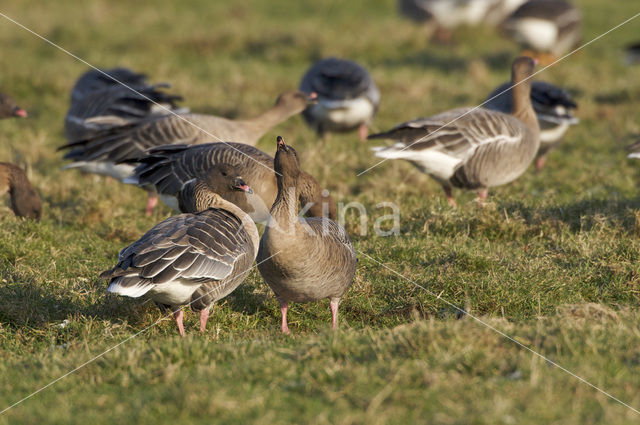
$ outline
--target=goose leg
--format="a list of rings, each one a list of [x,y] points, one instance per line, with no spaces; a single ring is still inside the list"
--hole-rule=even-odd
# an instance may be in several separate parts
[[[158,197],[156,193],[154,192],[149,192],[149,193],[146,205],[146,209],[145,213],[147,216],[151,216],[153,209],[157,206],[158,202]]]
[[[448,204],[454,208],[457,208],[457,204],[452,194],[452,188],[449,186],[443,186],[446,198]]]
[[[338,310],[339,300],[335,299],[337,300],[330,300],[330,308],[332,316],[332,329],[336,331],[338,324]]]
[[[487,199],[488,195],[488,189],[484,188],[483,189],[479,189],[477,193],[478,193],[478,198],[479,198],[477,206],[479,207],[477,208],[483,208],[484,204]]]
[[[208,318],[210,313],[208,308],[204,308],[206,309],[200,310],[200,332],[202,333],[206,330],[206,326]]]
[[[541,156],[536,159],[535,167],[537,171],[539,171],[544,167],[546,162],[546,158],[545,156]]]
[[[184,314],[183,309],[179,308],[173,312],[173,315],[177,325],[178,326],[179,334],[183,337],[185,336],[185,332],[183,324],[183,318]]]
[[[281,330],[283,334],[290,334],[290,331],[288,327],[287,320],[287,315],[288,303],[284,302],[285,303],[280,303],[281,315],[282,319],[281,324]]]
[[[366,142],[368,134],[368,128],[366,124],[364,123],[362,123],[358,128],[358,133],[359,137],[362,142]]]

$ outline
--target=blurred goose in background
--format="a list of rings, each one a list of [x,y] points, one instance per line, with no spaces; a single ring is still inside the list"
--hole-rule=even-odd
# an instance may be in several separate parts
[[[189,304],[193,310],[200,313],[200,332],[204,331],[212,305],[232,292],[244,281],[255,259],[259,241],[258,231],[252,220],[237,206],[223,199],[218,193],[232,187],[240,191],[248,191],[248,187],[238,175],[226,175],[214,170],[213,174],[203,179],[193,179],[184,186],[180,194],[181,205],[189,206],[195,212],[182,214],[168,218],[155,226],[137,241],[121,251],[117,265],[113,268],[102,273],[99,277],[111,280],[107,290],[113,293],[136,298],[147,294],[161,310],[168,310],[172,312],[181,336],[185,335],[181,305]]]
[[[25,110],[20,108],[12,97],[5,93],[0,92],[0,119],[4,118],[17,117],[26,118],[28,115]]]
[[[566,0],[530,0],[519,7],[504,23],[504,28],[508,34],[524,47],[532,49],[536,52],[536,57],[546,64],[568,52],[578,44],[581,38],[581,15],[579,10]],[[544,53],[550,53],[551,57],[545,56]]]
[[[640,62],[640,42],[634,43],[626,46],[625,51],[625,63],[628,65],[632,65]]]
[[[260,274],[274,292],[280,305],[282,317],[281,329],[284,334],[290,333],[287,321],[288,302],[310,302],[329,298],[332,317],[332,328],[337,329],[339,301],[351,285],[355,274],[357,261],[355,251],[344,227],[325,217],[302,218],[298,217],[298,190],[301,172],[298,158],[294,149],[284,143],[283,137],[278,137],[274,165],[278,187],[278,195],[271,209],[271,213],[264,233],[260,241],[257,259]]]
[[[627,155],[628,158],[635,159],[640,159],[640,140],[626,147],[627,151],[630,151]]]
[[[548,153],[559,144],[570,125],[576,125],[579,121],[573,114],[578,106],[566,90],[546,82],[540,81],[534,81],[531,85],[531,101],[540,126],[540,147],[536,156],[536,169],[540,171],[544,166]],[[508,114],[513,113],[513,95],[510,88],[511,83],[507,82],[495,89],[488,97],[486,102],[482,106],[487,109],[494,110]]]
[[[0,196],[8,192],[10,195],[11,207],[16,216],[40,220],[42,208],[41,198],[33,188],[28,179],[24,170],[13,164],[1,162],[0,165]]]
[[[353,61],[330,57],[317,62],[307,70],[300,84],[300,90],[308,94],[317,93],[317,103],[308,106],[304,111],[303,115],[308,125],[322,137],[331,132],[345,132],[357,129],[361,140],[366,140],[368,128],[378,108],[380,100],[380,93],[367,70]]]
[[[273,169],[273,157],[252,146],[239,143],[210,143],[201,145],[169,145],[152,149],[145,155],[135,160],[138,164],[132,176],[124,180],[127,183],[154,187],[163,201],[173,209],[185,211],[179,208],[177,196],[183,184],[222,163],[231,163],[252,188],[254,193],[243,193],[247,203],[243,205],[221,193],[224,198],[239,205],[255,222],[266,222],[271,206],[276,199],[277,191],[276,179]],[[298,189],[300,203],[303,207],[311,205],[306,212],[309,216],[327,216],[332,219],[337,218],[337,207],[333,199],[310,174],[301,171]]]
[[[115,68],[100,71],[93,69],[88,71],[79,78],[72,90],[70,107],[65,118],[65,134],[69,143],[90,138],[101,132],[112,128],[136,123],[150,115],[155,114],[165,115],[171,112],[186,112],[182,109],[176,109],[176,102],[183,99],[179,96],[168,94],[160,90],[170,86],[166,83],[152,85],[148,83],[144,74],[137,73],[126,68]]]
[[[451,40],[451,31],[461,26],[476,26],[480,24],[497,25],[526,0],[398,0],[398,7],[402,15],[419,23],[426,24],[433,32],[433,36],[437,41],[446,42]]]
[[[476,189],[481,200],[486,199],[489,187],[506,184],[518,178],[531,163],[540,146],[539,125],[530,98],[530,80],[535,64],[534,60],[528,57],[519,57],[513,62],[511,84],[515,86],[512,90],[513,102],[513,114],[507,114],[480,108],[459,108],[427,118],[421,118],[400,124],[386,132],[369,136],[370,139],[392,139],[398,141],[394,146],[374,148],[376,156],[389,159],[405,159],[442,184],[447,200],[452,206],[456,205],[452,192],[452,187]]]

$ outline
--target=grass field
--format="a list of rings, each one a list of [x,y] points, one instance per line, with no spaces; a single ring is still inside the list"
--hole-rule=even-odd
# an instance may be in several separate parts
[[[39,423],[252,423],[611,424],[638,423],[639,415],[441,301],[451,302],[636,409],[640,409],[640,232],[639,163],[626,159],[623,147],[639,133],[640,67],[624,67],[620,47],[636,39],[640,17],[544,72],[538,77],[570,89],[579,103],[580,124],[570,130],[541,173],[531,170],[513,184],[492,190],[488,207],[478,211],[473,193],[457,192],[458,210],[446,205],[439,186],[407,163],[388,161],[357,178],[357,174],[377,161],[355,134],[337,135],[320,142],[297,116],[265,135],[258,147],[273,153],[277,133],[297,149],[304,166],[343,203],[361,202],[371,214],[364,228],[355,213],[346,214],[346,226],[360,255],[354,285],[341,302],[341,330],[330,333],[328,302],[293,306],[289,314],[292,337],[280,336],[278,303],[255,269],[239,289],[213,309],[207,334],[198,335],[196,315],[186,312],[187,338],[181,339],[169,318],[152,327],[162,316],[153,303],[107,295],[98,274],[115,263],[118,251],[172,212],[163,205],[150,217],[143,216],[145,193],[137,188],[59,168],[64,164],[55,148],[64,143],[63,122],[71,87],[86,66],[0,16],[0,89],[11,93],[30,114],[29,119],[0,121],[0,160],[25,164],[46,205],[41,223],[16,220],[7,207],[0,206],[0,411],[124,340],[120,346],[0,416],[0,424]],[[67,0],[4,3],[0,11],[98,67],[127,66],[147,73],[152,81],[169,81],[193,111],[236,117],[256,115],[272,104],[278,93],[295,87],[310,62],[328,55],[352,58],[369,68],[383,95],[373,130],[384,130],[398,122],[482,101],[495,86],[509,78],[509,65],[519,48],[489,28],[459,30],[454,46],[429,45],[421,29],[398,17],[393,0],[373,2],[315,1],[95,1],[88,4]],[[583,9],[586,42],[640,11],[632,1],[573,0]],[[373,221],[390,212],[375,205],[393,201],[402,212],[398,237],[378,237],[373,230]]]

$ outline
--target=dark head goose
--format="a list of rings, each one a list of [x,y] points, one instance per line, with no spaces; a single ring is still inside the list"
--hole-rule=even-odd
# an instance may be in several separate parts
[[[310,302],[329,298],[332,316],[332,329],[337,327],[339,300],[352,284],[357,261],[354,249],[344,228],[337,223],[325,217],[302,218],[298,217],[298,190],[301,173],[299,162],[295,150],[285,144],[282,137],[278,137],[274,167],[277,177],[278,192],[264,233],[261,239],[257,260],[260,274],[274,292],[280,305],[282,316],[281,329],[283,333],[289,333],[287,321],[288,302]]]
[[[232,189],[243,192],[251,190],[237,173],[222,172],[218,169],[203,178],[193,179],[184,185],[179,196],[181,204],[195,212],[182,214],[168,218],[154,227],[138,240],[120,252],[118,264],[113,268],[102,273],[99,277],[111,280],[107,291],[131,297],[139,297],[146,294],[163,310],[168,309],[173,313],[180,335],[184,336],[182,305],[189,304],[193,310],[200,312],[200,331],[204,331],[210,310],[214,302],[225,297],[238,287],[246,277],[255,259],[260,239],[255,224],[240,208],[221,197],[218,193]]]
[[[513,113],[509,114],[478,108],[459,108],[430,117],[417,119],[400,124],[386,132],[369,136],[370,139],[383,138],[393,139],[398,142],[390,147],[375,147],[376,155],[383,158],[407,160],[442,184],[449,204],[456,206],[451,187],[477,189],[482,200],[486,198],[488,188],[508,183],[519,177],[527,168],[535,156],[540,144],[538,120],[531,104],[530,91],[530,80],[536,62],[528,57],[519,57],[512,63]]]
[[[8,95],[4,93],[0,92],[0,119],[3,118],[17,117],[26,118],[28,115],[26,111],[18,106],[14,99]]]

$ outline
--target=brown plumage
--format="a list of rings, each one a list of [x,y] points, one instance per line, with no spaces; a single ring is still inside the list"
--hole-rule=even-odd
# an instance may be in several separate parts
[[[91,69],[79,78],[72,90],[70,107],[65,118],[65,133],[69,143],[90,138],[100,133],[113,128],[137,123],[152,114],[167,115],[168,111],[156,105],[161,105],[170,110],[175,110],[177,101],[182,97],[165,93],[161,90],[170,86],[165,83],[152,85],[148,83],[144,74],[137,73],[126,68],[116,68],[99,71]]]
[[[377,156],[390,159],[406,159],[442,184],[449,203],[456,206],[450,190],[454,187],[478,190],[481,199],[487,198],[487,188],[508,183],[519,177],[531,163],[540,145],[539,126],[530,98],[531,77],[535,63],[530,57],[520,57],[513,62],[512,70],[513,114],[508,114],[477,108],[459,108],[427,118],[421,118],[403,123],[386,132],[370,136],[369,138],[391,138],[398,142],[395,146],[374,148]]]
[[[251,119],[233,120],[210,115],[196,114],[172,114],[161,116],[151,116],[139,123],[117,127],[104,132],[95,137],[66,144],[58,149],[71,149],[64,157],[82,165],[89,163],[116,164],[139,157],[149,149],[166,144],[184,144],[193,145],[209,142],[216,138],[225,142],[230,141],[254,145],[263,134],[274,126],[303,111],[312,99],[301,91],[288,91],[279,96],[274,106],[259,116]],[[127,176],[109,174],[94,168],[91,172],[106,174],[122,180]]]
[[[0,119],[5,118],[15,117],[19,117],[26,118],[28,113],[23,109],[19,107],[13,98],[8,95],[4,93],[0,92]]]
[[[351,285],[355,273],[357,261],[354,249],[344,228],[337,223],[325,217],[299,218],[297,203],[300,172],[299,162],[295,150],[285,144],[282,138],[278,137],[277,151],[274,162],[274,169],[277,174],[278,194],[273,206],[265,231],[261,239],[257,258],[258,266],[261,275],[274,292],[280,304],[282,315],[281,329],[283,333],[289,333],[286,315],[289,302],[309,302],[329,298],[332,315],[332,328],[337,328],[338,305],[340,299]]]
[[[0,195],[9,192],[11,201],[11,207],[16,216],[30,218],[38,220],[41,218],[42,205],[40,197],[31,185],[24,171],[20,168],[13,164],[7,163],[0,163]]]
[[[107,291],[132,297],[139,297],[147,293],[160,309],[169,309],[174,315],[180,334],[184,336],[182,305],[189,304],[193,310],[200,312],[200,330],[204,331],[211,306],[216,301],[228,295],[245,279],[256,256],[259,239],[258,232],[252,220],[241,209],[219,196],[216,192],[227,191],[231,186],[240,191],[250,190],[238,175],[211,173],[207,179],[195,179],[185,184],[182,200],[203,211],[177,215],[167,219],[155,226],[137,241],[120,252],[118,264],[113,268],[102,273],[99,277],[111,280]]]
[[[277,187],[276,176],[273,170],[273,158],[257,148],[239,143],[210,143],[196,146],[178,145],[169,145],[150,150],[147,155],[134,160],[139,164],[136,168],[132,177],[124,180],[126,182],[146,186],[156,187],[161,199],[174,209],[178,209],[176,195],[184,183],[201,175],[205,171],[221,163],[231,163],[254,191],[254,195],[247,195],[248,204],[241,206],[256,222],[266,221],[270,209],[277,196]],[[299,200],[303,208],[312,205],[305,213],[309,216],[327,216],[332,219],[337,219],[337,208],[333,199],[310,174],[302,171],[298,185]],[[234,200],[227,199],[239,205]]]

